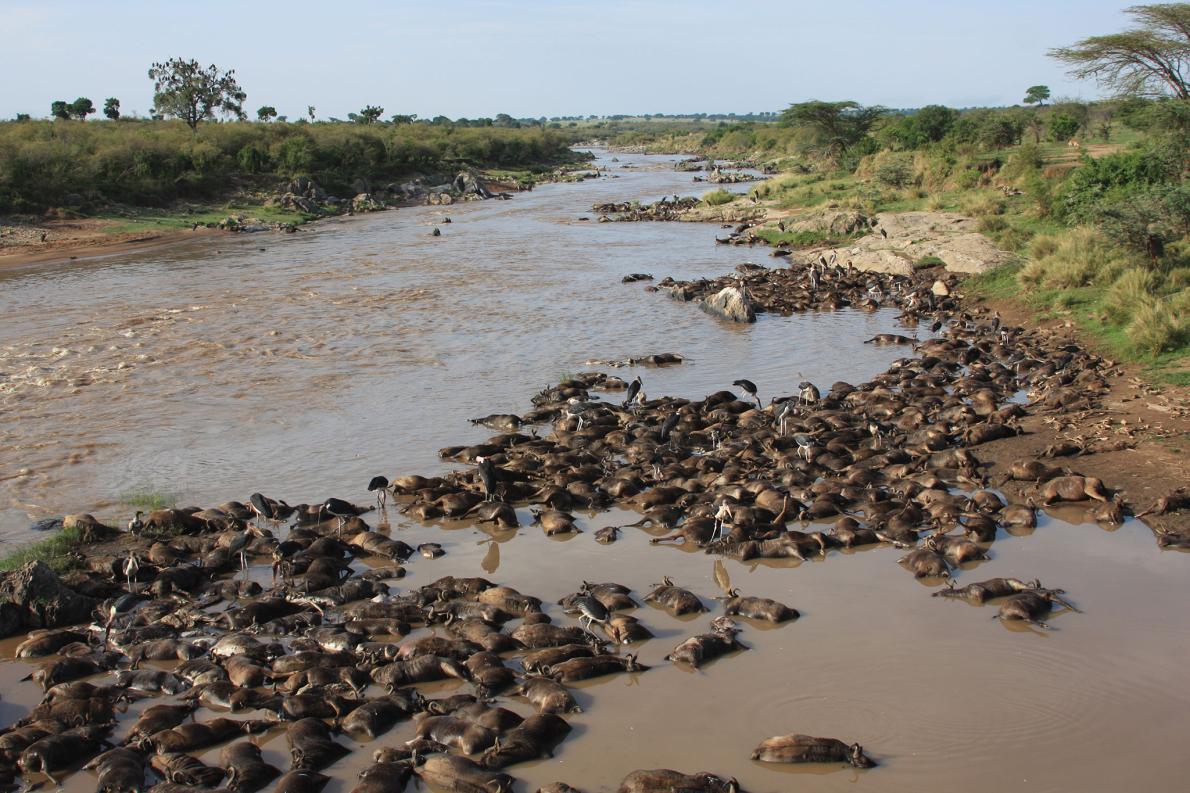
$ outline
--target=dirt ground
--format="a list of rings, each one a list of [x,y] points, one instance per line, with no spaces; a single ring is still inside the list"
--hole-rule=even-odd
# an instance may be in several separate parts
[[[1073,473],[1097,477],[1124,503],[1131,515],[1141,512],[1178,488],[1190,488],[1190,389],[1169,385],[1156,386],[1141,379],[1138,365],[1114,364],[1107,373],[1108,388],[1094,409],[1049,412],[1034,408],[1020,421],[1024,434],[980,445],[971,449],[981,460],[992,464],[991,479],[997,483],[1013,460],[1040,459],[1052,466],[1069,468]],[[1087,342],[1073,328],[1060,321],[1038,323],[1031,312],[1003,301],[989,301],[986,308],[999,312],[1006,324],[1037,327],[1085,347]],[[1164,515],[1149,515],[1140,519],[1156,533],[1190,538],[1190,515],[1185,510]],[[1045,459],[1041,455],[1048,447],[1066,440],[1086,449],[1082,454]],[[1023,501],[1033,490],[1031,483],[1009,482],[1003,488],[1006,493]]]
[[[20,222],[0,218],[0,266],[21,264],[68,257],[73,258],[114,253],[146,247],[151,247],[193,237],[197,234],[218,233],[207,229],[199,229],[195,231],[154,230],[114,233],[109,232],[110,221],[95,219],[58,219],[33,222]]]

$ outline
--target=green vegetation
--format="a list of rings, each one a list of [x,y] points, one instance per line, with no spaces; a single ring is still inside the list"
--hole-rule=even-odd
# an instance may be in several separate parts
[[[1118,33],[1088,37],[1068,47],[1051,50],[1049,55],[1070,67],[1072,76],[1082,79],[1095,79],[1105,88],[1120,96],[1170,96],[1183,100],[1190,99],[1190,88],[1186,77],[1190,63],[1190,3],[1172,3],[1134,6],[1126,10],[1136,19],[1137,27]]]
[[[799,248],[805,248],[819,246],[836,246],[842,243],[845,238],[841,237],[834,237],[823,231],[814,229],[782,231],[776,228],[768,227],[757,230],[757,236],[763,239],[772,245]]]
[[[702,196],[702,202],[708,206],[721,206],[735,201],[740,195],[721,188],[707,193]]]
[[[804,102],[790,106],[777,123],[629,126],[621,136],[651,150],[695,153],[714,158],[745,160],[779,171],[780,175],[752,189],[751,196],[766,205],[809,219],[830,209],[865,214],[915,210],[954,211],[978,219],[978,229],[1004,250],[1020,255],[1018,263],[969,281],[969,290],[992,298],[1019,302],[1047,316],[1073,321],[1115,357],[1146,362],[1162,380],[1183,380],[1190,361],[1190,182],[1190,100],[1180,75],[1190,72],[1190,3],[1130,8],[1141,27],[1115,36],[1092,38],[1052,54],[1081,74],[1127,95],[1093,104],[1052,97],[1047,86],[1030,86],[1022,107],[958,110],[935,105],[904,113],[862,106],[854,102]],[[755,233],[774,244],[834,245],[824,232],[790,233],[768,225]],[[915,269],[942,263],[929,258],[914,263]]]
[[[154,81],[154,112],[156,116],[180,118],[194,131],[200,122],[213,120],[219,112],[240,120],[244,118],[242,105],[247,96],[235,80],[234,70],[221,71],[217,66],[201,67],[197,61],[174,58],[161,63],[154,63],[148,71],[148,77]]]
[[[178,121],[123,120],[118,123],[89,123],[34,121],[0,123],[0,212],[40,212],[53,207],[69,207],[85,214],[115,203],[139,207],[165,207],[178,200],[209,202],[243,190],[273,190],[290,177],[309,176],[335,195],[353,195],[353,182],[362,178],[381,183],[427,173],[449,177],[461,167],[525,168],[574,161],[567,135],[539,128],[457,128],[444,126],[328,123],[233,123],[203,124],[195,133]]]
[[[150,511],[159,509],[174,508],[177,504],[177,498],[173,493],[148,489],[140,489],[127,492],[120,496],[120,502],[126,506],[145,511]]]
[[[82,533],[76,528],[64,528],[59,530],[45,540],[18,549],[0,560],[0,570],[5,572],[17,569],[32,561],[38,560],[43,562],[58,573],[64,572],[75,566],[74,558],[69,554],[83,543]]]
[[[921,257],[912,265],[914,270],[921,270],[936,267],[945,267],[945,261],[937,256],[930,255]]]

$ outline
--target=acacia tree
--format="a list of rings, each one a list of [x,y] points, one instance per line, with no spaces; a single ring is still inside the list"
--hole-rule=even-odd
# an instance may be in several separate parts
[[[1133,6],[1126,10],[1139,22],[1137,27],[1114,34],[1089,37],[1067,47],[1050,50],[1049,55],[1069,67],[1069,74],[1079,79],[1094,79],[1102,86],[1119,95],[1146,96],[1173,96],[1179,99],[1190,99],[1187,71],[1190,66],[1190,2]]]
[[[1051,92],[1048,86],[1042,85],[1036,85],[1028,88],[1025,96],[1023,100],[1025,104],[1036,104],[1040,107],[1050,98]]]
[[[51,116],[56,119],[67,120],[70,118],[70,103],[63,100],[54,100],[51,105]]]
[[[204,68],[194,60],[186,61],[177,57],[162,63],[154,63],[148,71],[148,77],[154,81],[154,106],[155,114],[180,118],[194,131],[201,121],[214,119],[217,112],[225,113],[243,121],[245,117],[242,106],[246,96],[234,78],[234,70],[220,71],[214,64]]]
[[[880,107],[864,107],[854,101],[827,102],[816,100],[794,104],[781,113],[781,125],[807,128],[818,142],[830,155],[837,155],[850,148],[865,138],[875,123],[887,111]]]
[[[106,117],[111,120],[118,120],[120,117],[120,102],[117,98],[111,97],[105,100],[103,112]]]
[[[257,117],[259,122],[267,122],[274,118],[278,115],[274,106],[262,106],[257,111]]]

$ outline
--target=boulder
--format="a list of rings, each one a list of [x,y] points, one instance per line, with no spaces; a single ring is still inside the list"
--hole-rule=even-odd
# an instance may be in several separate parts
[[[703,310],[735,322],[755,322],[756,318],[755,311],[750,300],[745,292],[736,287],[726,287],[717,293],[704,299],[700,305]]]
[[[452,188],[462,195],[477,195],[483,198],[490,198],[491,194],[477,174],[470,171],[464,171],[457,174],[452,183]]]
[[[351,204],[353,212],[370,212],[383,210],[385,207],[383,203],[376,200],[371,194],[362,192],[353,197]]]
[[[0,637],[6,637],[40,628],[55,628],[86,622],[92,619],[93,612],[99,603],[97,599],[81,595],[64,585],[53,571],[41,561],[33,561],[14,571],[4,574],[0,581]]]
[[[950,295],[950,290],[946,283],[940,280],[936,280],[932,286],[931,291],[935,296],[942,297],[946,297]]]

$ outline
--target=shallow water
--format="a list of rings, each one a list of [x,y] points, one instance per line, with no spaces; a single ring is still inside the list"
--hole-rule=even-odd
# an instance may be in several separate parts
[[[603,162],[619,178],[543,187],[509,201],[402,210],[318,225],[296,235],[236,238],[66,265],[43,265],[0,274],[0,408],[6,416],[0,435],[4,532],[9,541],[27,540],[29,516],[84,510],[126,521],[129,509],[108,499],[135,490],[174,491],[183,503],[214,504],[258,490],[293,503],[333,495],[364,502],[370,475],[443,471],[435,450],[493,434],[466,421],[493,412],[523,412],[532,393],[588,360],[674,351],[690,359],[669,369],[614,370],[623,377],[640,372],[649,395],[703,396],[745,376],[759,383],[762,399],[790,392],[804,375],[825,389],[836,380],[863,381],[905,352],[859,343],[875,333],[900,331],[893,314],[842,311],[730,325],[618,279],[629,272],[714,276],[747,259],[769,265],[766,252],[713,245],[714,228],[689,224],[599,224],[577,220],[593,203],[692,192],[689,175],[669,171],[663,159],[620,155],[624,163]],[[577,684],[582,713],[567,717],[576,728],[552,760],[511,767],[524,792],[559,778],[589,791],[612,790],[634,768],[669,767],[737,776],[746,791],[1067,790],[1180,789],[1190,764],[1178,741],[1190,725],[1182,676],[1190,648],[1190,621],[1185,610],[1189,554],[1157,551],[1149,531],[1134,521],[1111,533],[1087,524],[1077,506],[1045,517],[1035,531],[998,538],[989,561],[966,565],[959,583],[1010,575],[1063,588],[1084,613],[1055,615],[1048,633],[993,623],[994,607],[940,599],[895,563],[903,552],[884,546],[809,562],[724,563],[744,594],[776,598],[802,611],[802,619],[774,629],[747,623],[741,639],[750,649],[689,673],[662,660],[682,638],[705,630],[714,612],[680,620],[647,605],[634,612],[658,637],[634,649],[652,670]],[[448,555],[432,562],[415,556],[398,588],[417,587],[444,575],[483,575],[552,602],[587,580],[616,581],[632,587],[638,600],[666,573],[715,607],[712,558],[694,550],[649,546],[647,533],[630,529],[611,547],[594,543],[591,530],[637,519],[623,510],[581,515],[582,535],[547,540],[536,526],[492,535],[464,522],[416,525],[389,509],[393,533],[410,543],[441,540]],[[782,767],[751,762],[751,749],[765,737],[797,731],[861,742],[881,767],[861,772],[836,766]],[[0,725],[16,720],[41,697],[21,662],[4,668]],[[330,793],[350,790],[374,746],[333,765]],[[277,731],[264,738],[266,760],[287,767],[285,737]],[[374,742],[387,746],[412,737],[408,723]],[[68,779],[67,790],[90,790],[94,777],[84,772]],[[453,219],[438,239],[427,233],[445,213]],[[452,682],[433,691],[470,690]]]

